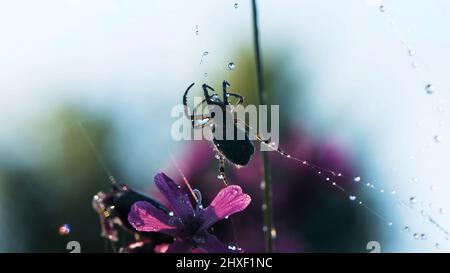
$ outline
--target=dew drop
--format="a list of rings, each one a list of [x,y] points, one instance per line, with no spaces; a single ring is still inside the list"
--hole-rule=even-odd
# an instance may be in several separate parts
[[[420,237],[422,240],[426,240],[427,238],[426,234],[421,234]]]
[[[411,182],[416,183],[418,182],[418,178],[417,177],[413,177],[411,180]]]
[[[206,56],[210,53],[208,51],[204,51],[202,55],[205,56]]]
[[[360,176],[356,176],[356,178],[355,176],[353,180],[356,182],[360,182],[361,181],[361,177]]]
[[[431,191],[436,191],[437,187],[435,185],[431,185],[430,188]]]
[[[266,210],[267,209],[267,205],[265,204],[264,204],[261,206],[262,210]]]
[[[445,212],[446,212],[444,208],[440,208],[442,209],[439,209],[439,213],[441,214],[445,214]]]
[[[277,233],[275,228],[272,228],[271,231],[271,236],[274,240],[277,236]]]
[[[414,56],[416,52],[412,49],[411,48],[408,52],[408,53],[410,56]]]
[[[394,224],[392,222],[388,222],[387,224],[388,226],[392,226]]]
[[[396,190],[392,190],[390,193],[393,195],[395,195],[397,193]]]
[[[197,24],[195,27],[195,34],[198,35],[199,35],[199,29]]]
[[[403,229],[404,232],[409,232],[410,230],[409,226],[405,226]]]
[[[169,216],[173,217],[174,216],[174,212],[172,211],[171,211],[167,214],[169,214]]]
[[[411,65],[412,68],[417,68],[418,66],[417,62],[412,62]]]
[[[417,203],[417,199],[414,197],[410,197],[409,201],[411,201],[409,202],[413,204]]]
[[[234,62],[230,62],[230,64],[229,62],[227,66],[229,70],[233,70],[236,66]]]
[[[354,195],[350,195],[349,198],[349,200],[353,201],[356,200],[356,196]]]
[[[425,87],[426,92],[429,94],[433,94],[435,90],[435,86],[432,84],[427,84]]]
[[[260,184],[261,191],[262,190],[266,189],[265,188],[265,181],[262,181]]]
[[[439,243],[435,243],[435,248],[439,249],[440,248],[440,244]]]
[[[208,77],[208,73],[205,72],[204,75],[205,78]]]
[[[387,9],[385,5],[381,5],[380,4],[379,9],[381,12],[385,12]]]
[[[62,236],[69,235],[71,231],[71,226],[68,224],[65,224],[61,225],[58,229],[58,234]]]
[[[414,233],[413,235],[414,239],[419,239],[420,237],[418,233]]]
[[[219,179],[224,179],[224,176],[221,174],[220,174],[216,177]]]
[[[434,141],[437,142],[437,143],[442,141],[442,136],[438,135],[435,135],[434,137]]]
[[[241,250],[238,246],[233,243],[229,243],[231,244],[228,244],[228,249],[231,251],[239,251]]]
[[[234,3],[234,7],[236,10],[239,6],[239,4],[238,3]]]

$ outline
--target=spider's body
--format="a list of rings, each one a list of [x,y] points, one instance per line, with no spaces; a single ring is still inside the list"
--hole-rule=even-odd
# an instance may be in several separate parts
[[[227,107],[230,105],[229,100],[230,95],[238,99],[238,105],[243,103],[243,97],[238,94],[227,92],[228,82],[224,81],[223,84],[223,100],[220,100],[218,95],[216,93],[210,94],[209,90],[214,91],[214,89],[204,83],[202,86],[204,97],[203,102],[195,107],[190,115],[187,106],[187,95],[190,89],[194,84],[193,82],[185,92],[183,98],[183,103],[185,107],[185,114],[191,121],[194,128],[199,127],[197,126],[203,127],[207,125],[211,125],[213,134],[217,131],[222,132],[222,138],[213,137],[213,142],[218,152],[218,159],[220,160],[219,179],[225,179],[224,166],[224,160],[226,159],[230,162],[236,165],[243,166],[247,165],[251,158],[254,152],[254,147],[249,138],[247,130],[243,130],[238,125],[239,121],[234,118],[233,108]],[[222,111],[223,120],[214,120],[214,112],[210,113],[210,115],[196,114],[196,110],[205,102],[208,106],[218,106]],[[226,129],[227,120],[231,120],[235,121],[232,123],[234,135],[232,139],[226,138],[227,127]],[[206,123],[196,124],[195,121],[206,121]],[[245,136],[242,138],[238,138],[238,136]]]

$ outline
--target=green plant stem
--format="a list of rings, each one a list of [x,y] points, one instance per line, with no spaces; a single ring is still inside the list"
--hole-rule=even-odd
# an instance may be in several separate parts
[[[272,192],[271,173],[268,155],[266,151],[261,151],[262,163],[262,171],[264,182],[264,187],[262,187],[265,201],[264,220],[264,229],[266,252],[271,253],[274,251],[274,243],[273,243],[275,231],[273,217],[273,207]],[[258,23],[258,13],[256,0],[252,0],[253,29],[255,53],[256,64],[258,96],[260,105],[266,105],[267,94],[264,85],[264,81],[263,68],[260,49],[260,45]]]

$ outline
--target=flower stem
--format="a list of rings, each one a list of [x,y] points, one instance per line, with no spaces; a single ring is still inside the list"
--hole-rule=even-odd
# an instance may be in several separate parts
[[[264,229],[266,252],[271,253],[274,251],[273,234],[275,231],[273,217],[272,187],[271,180],[271,172],[269,164],[269,160],[267,152],[261,150],[262,162],[262,172],[264,180],[262,190],[263,188],[265,206],[264,213]],[[264,85],[264,81],[263,68],[261,56],[258,25],[258,13],[256,0],[252,0],[253,29],[255,53],[257,78],[257,86],[259,98],[259,105],[266,105],[267,94]]]

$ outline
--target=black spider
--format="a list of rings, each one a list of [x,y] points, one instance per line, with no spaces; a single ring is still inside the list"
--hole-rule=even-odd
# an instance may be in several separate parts
[[[227,89],[230,85],[227,81],[223,81],[223,100],[220,99],[217,93],[210,94],[209,91],[216,92],[213,88],[204,83],[202,86],[204,98],[199,104],[195,106],[190,115],[187,105],[187,97],[189,90],[193,87],[194,83],[189,86],[185,92],[183,98],[184,111],[187,118],[191,120],[193,128],[202,128],[208,125],[211,126],[213,134],[217,131],[221,133],[221,139],[214,136],[212,141],[215,146],[220,164],[218,178],[223,180],[226,184],[225,171],[225,159],[236,165],[241,166],[247,165],[254,153],[254,147],[249,138],[249,128],[246,123],[234,117],[234,107],[242,104],[244,100],[243,96],[233,93],[228,92]],[[222,110],[223,116],[223,121],[214,119],[215,113],[211,111],[209,115],[200,114],[196,114],[198,108],[202,106],[206,101],[206,105],[217,106]],[[233,128],[234,136],[231,140],[226,138],[227,125],[226,120],[233,120]],[[233,107],[226,107],[230,105],[229,100],[230,97],[235,97],[238,101]],[[243,139],[238,138],[237,135],[244,136]]]

